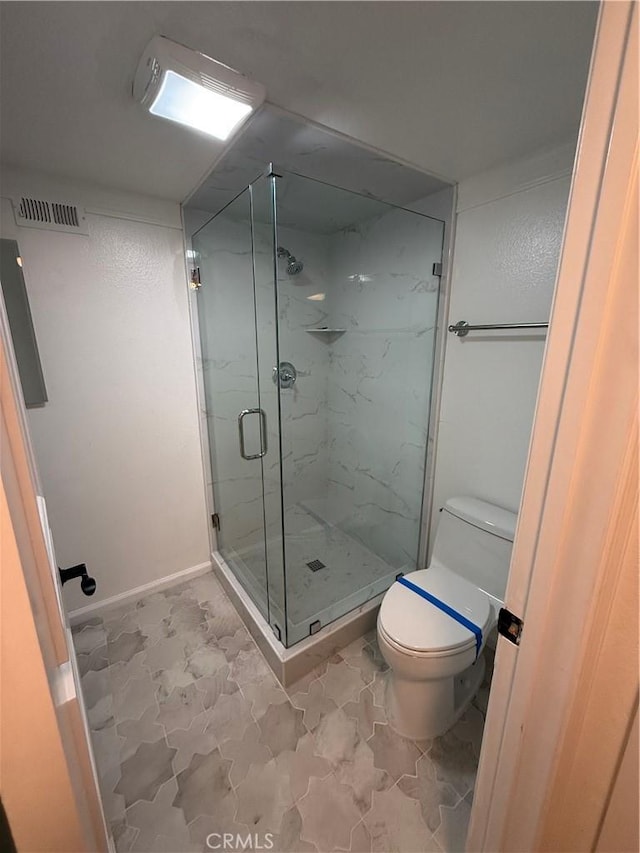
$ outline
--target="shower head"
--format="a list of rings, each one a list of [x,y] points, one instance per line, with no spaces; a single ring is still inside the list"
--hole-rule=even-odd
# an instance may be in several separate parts
[[[287,274],[293,276],[298,274],[303,270],[304,266],[303,262],[298,260],[284,247],[280,246],[277,250],[277,255],[279,258],[284,257],[287,259]]]
[[[304,266],[303,262],[296,259],[293,256],[287,264],[287,273],[292,276],[299,274],[303,270]]]

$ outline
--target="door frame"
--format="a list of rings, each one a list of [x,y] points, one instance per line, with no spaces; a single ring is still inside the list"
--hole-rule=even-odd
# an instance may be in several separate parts
[[[500,637],[467,841],[467,851],[596,850],[620,763],[630,737],[637,700],[637,594],[637,463],[638,383],[637,320],[638,10],[636,2],[605,0],[600,8],[553,307],[505,605],[525,621],[520,646]]]
[[[2,659],[2,689],[0,693],[0,712],[2,719],[2,747],[0,758],[3,806],[17,850],[109,851],[110,839],[101,802],[93,753],[89,739],[82,696],[76,690],[78,679],[71,639],[61,602],[60,590],[47,540],[48,529],[31,442],[4,302],[0,293],[0,459],[1,477],[0,500],[2,595],[0,599],[0,644]]]

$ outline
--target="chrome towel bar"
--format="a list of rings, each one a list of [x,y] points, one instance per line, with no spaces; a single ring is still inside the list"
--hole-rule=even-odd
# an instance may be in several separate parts
[[[549,323],[524,323],[504,324],[470,325],[466,321],[462,320],[455,324],[448,326],[448,331],[453,333],[460,337],[465,337],[469,331],[480,330],[511,329],[544,329],[548,328]]]

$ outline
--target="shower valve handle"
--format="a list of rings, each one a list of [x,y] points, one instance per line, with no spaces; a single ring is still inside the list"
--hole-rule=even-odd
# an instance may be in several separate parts
[[[274,366],[273,369],[272,376],[274,384],[278,384],[279,380],[280,387],[286,389],[291,388],[297,380],[297,371],[293,364],[284,360],[278,366]]]

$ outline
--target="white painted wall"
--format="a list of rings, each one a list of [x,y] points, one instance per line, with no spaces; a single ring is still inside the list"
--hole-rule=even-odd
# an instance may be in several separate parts
[[[471,323],[546,322],[550,313],[572,169],[574,145],[566,145],[461,182],[458,190],[457,217],[448,322],[467,321]],[[546,336],[515,331],[470,333],[464,340],[447,334],[435,469],[434,510],[450,497],[465,494],[483,498],[514,511],[518,511]],[[439,515],[433,512],[432,530]]]
[[[208,561],[208,547],[196,393],[178,205],[86,188],[56,185],[36,176],[4,174],[3,178],[2,235],[18,239],[49,398],[45,407],[29,410],[29,421],[60,566],[86,562],[99,587],[93,599],[82,596],[78,583],[67,584],[63,593],[71,610],[130,590]],[[89,237],[15,226],[7,196],[20,192],[52,194],[88,207]]]

